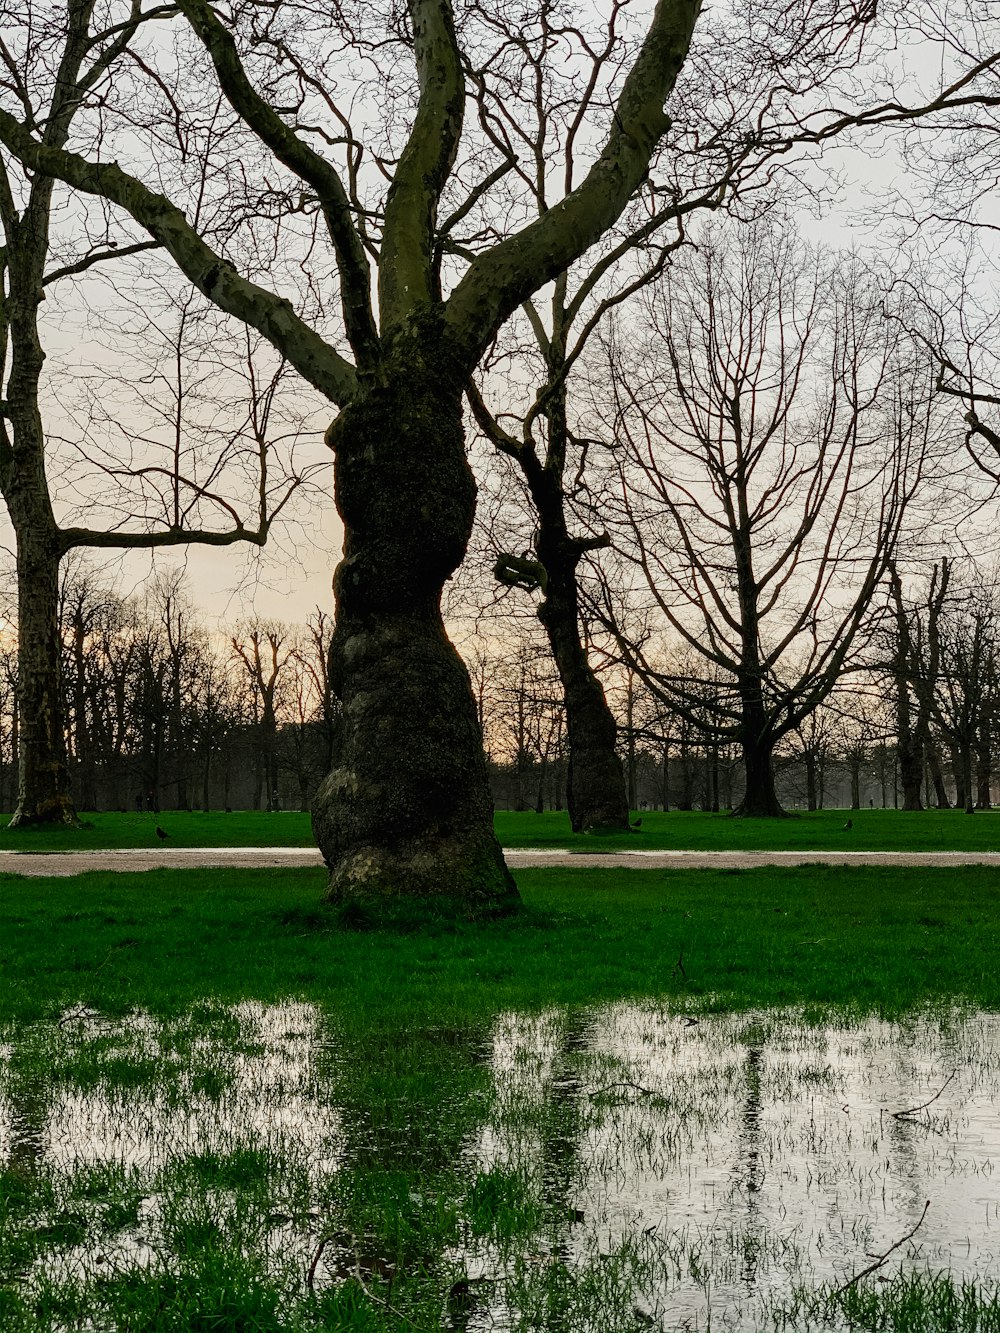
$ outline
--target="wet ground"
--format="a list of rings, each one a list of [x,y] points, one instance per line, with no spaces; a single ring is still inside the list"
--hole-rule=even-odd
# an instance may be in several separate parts
[[[265,1254],[293,1301],[308,1285],[320,1291],[358,1272],[374,1292],[390,1292],[392,1257],[336,1226],[336,1208],[364,1161],[368,1190],[376,1179],[364,1144],[391,1153],[393,1187],[429,1272],[446,1272],[469,1298],[445,1328],[512,1330],[539,1326],[597,1333],[613,1329],[841,1328],[781,1315],[820,1283],[844,1284],[911,1232],[870,1281],[929,1271],[994,1289],[1000,1261],[1000,1015],[949,1011],[901,1022],[829,1020],[816,1026],[795,1013],[694,1014],[653,1003],[500,1015],[480,1042],[474,1100],[459,1077],[430,1111],[461,1126],[455,1160],[457,1224],[434,1231],[446,1206],[421,1179],[419,1108],[403,1109],[404,1126],[383,1123],[356,1090],[365,1084],[358,1053],[319,1010],[304,1003],[248,1004],[163,1022],[141,1014],[117,1023],[80,1008],[45,1029],[0,1035],[0,1159],[20,1180],[45,1182],[30,1225],[53,1241],[17,1275],[26,1288],[45,1274],[78,1284],[171,1264],[171,1248],[195,1220]],[[260,1206],[241,1201],[239,1172],[249,1161],[274,1172]]]
[[[683,851],[576,852],[565,849],[504,849],[510,868],[548,867],[660,869],[667,868],[750,868],[814,864],[841,865],[936,866],[995,865],[1000,869],[1000,852],[792,851]],[[138,871],[160,868],[222,867],[245,868],[306,867],[322,865],[322,856],[315,848],[227,848],[164,848],[52,852],[0,850],[0,872],[34,876],[69,876],[92,871]]]

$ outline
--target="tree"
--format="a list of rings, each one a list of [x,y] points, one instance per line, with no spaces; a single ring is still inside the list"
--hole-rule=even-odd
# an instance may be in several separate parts
[[[182,207],[112,161],[110,142],[89,158],[38,137],[31,122],[0,113],[0,138],[32,171],[50,173],[123,209],[151,234],[206,296],[265,335],[340,411],[326,437],[335,454],[335,495],[345,526],[344,557],[335,576],[336,619],[330,678],[344,710],[338,761],[316,798],[313,827],[330,869],[330,896],[339,900],[396,894],[451,895],[485,911],[509,905],[517,895],[494,835],[485,764],[467,672],[445,635],[439,609],[442,586],[463,558],[473,519],[476,492],[463,445],[462,395],[470,373],[499,326],[527,295],[562,271],[602,235],[627,206],[668,123],[663,108],[685,57],[700,6],[697,0],[659,0],[600,133],[603,142],[582,182],[550,211],[474,255],[446,298],[442,286],[454,273],[444,265],[438,215],[462,142],[465,89],[463,54],[448,0],[410,0],[407,22],[385,24],[381,49],[411,51],[419,87],[410,127],[392,161],[390,186],[377,210],[364,207],[358,194],[357,139],[327,84],[307,86],[310,62],[259,65],[293,41],[273,7],[247,5],[228,26],[204,0],[180,0],[179,9],[209,55],[224,97],[288,172],[284,179],[313,200],[335,258],[349,361],[333,341],[298,317],[283,295],[249,280],[187,220]],[[308,139],[314,97],[339,119],[348,161],[347,178]],[[369,260],[377,248],[378,324],[373,313]],[[365,42],[383,16],[367,9]],[[472,185],[477,198],[487,186],[488,171]],[[377,247],[368,227],[380,222]]]
[[[952,748],[956,804],[972,815],[978,806],[989,808],[992,737],[997,718],[1000,669],[1000,614],[995,587],[987,589],[980,587],[959,591],[941,610],[938,627],[940,666],[934,688],[934,709],[938,726]]]
[[[498,549],[493,574],[504,586],[541,594],[535,606],[563,684],[569,753],[568,808],[573,829],[627,829],[634,792],[634,763],[624,771],[616,745],[616,721],[589,658],[581,621],[580,561],[610,544],[599,508],[586,480],[589,440],[573,407],[575,381],[589,341],[610,310],[661,276],[672,252],[684,243],[684,223],[697,213],[767,196],[793,143],[810,142],[814,133],[800,124],[801,110],[816,84],[837,81],[856,69],[872,14],[854,7],[805,14],[792,28],[767,5],[761,5],[735,37],[728,14],[703,16],[673,99],[674,121],[640,193],[604,241],[542,294],[522,302],[522,318],[495,346],[468,396],[478,428],[510,465],[498,482],[506,499],[520,490],[533,532],[528,550]],[[508,153],[529,205],[540,218],[549,211],[554,190],[572,191],[581,172],[583,114],[605,97],[608,78],[619,58],[615,33],[625,17],[620,3],[585,23],[570,6],[549,2],[530,17],[531,39],[525,39],[527,16],[500,9],[491,21],[506,38],[498,78],[475,80],[475,104],[484,133]],[[533,402],[517,409],[525,384],[533,390]],[[768,50],[768,75],[762,79],[758,52]]]
[[[706,232],[685,264],[675,263],[662,288],[647,299],[648,338],[643,345],[632,330],[609,348],[615,413],[605,415],[619,481],[621,546],[659,612],[678,636],[731,681],[715,715],[726,720],[722,735],[740,741],[746,787],[736,815],[781,815],[770,759],[777,743],[805,720],[857,658],[851,655],[890,560],[910,497],[925,475],[931,426],[927,386],[900,364],[879,306],[864,296],[864,276],[852,263],[838,269],[801,245],[787,229],[764,226],[740,233]],[[624,650],[658,689],[697,726],[697,681],[658,675],[619,634]]]
[[[274,810],[278,788],[277,717],[279,694],[285,672],[294,656],[294,649],[288,642],[288,627],[272,622],[263,623],[256,621],[239,628],[231,640],[232,652],[242,664],[251,688],[253,724],[256,735],[255,760],[254,809],[260,809],[262,785],[267,810]]]
[[[832,112],[839,98],[864,101],[861,79],[872,76],[868,45],[880,38],[871,6],[801,7],[790,22],[788,8],[765,3],[740,8],[738,22],[729,6],[703,13],[671,103],[672,123],[642,189],[602,243],[537,296],[528,299],[487,358],[468,396],[479,430],[508,465],[497,469],[496,486],[506,505],[520,500],[531,537],[514,546],[501,534],[493,572],[503,585],[531,593],[563,683],[570,755],[569,808],[573,828],[628,827],[626,785],[615,747],[615,722],[588,657],[580,620],[580,568],[609,542],[599,496],[588,483],[588,459],[595,451],[575,405],[587,344],[611,309],[660,277],[694,216],[710,209],[749,214],[800,191],[803,161],[811,146],[865,124],[885,124],[958,115],[973,84],[975,101],[987,94],[992,63],[971,41],[947,65],[955,84],[924,106],[908,108],[894,98],[895,87],[857,116]],[[605,97],[607,70],[619,59],[614,35],[626,17],[623,4],[594,15],[551,1],[531,13],[498,6],[489,18],[506,42],[490,65],[491,83],[475,69],[472,94],[484,135],[510,157],[510,176],[521,187],[518,205],[545,215],[555,190],[572,188],[580,169],[582,110]],[[954,36],[946,29],[933,31],[933,40],[947,49]],[[903,31],[909,21],[905,8],[893,16]]]
[[[931,742],[930,729],[934,708],[934,691],[940,668],[940,617],[949,586],[949,563],[945,560],[934,568],[922,608],[907,607],[901,577],[894,561],[890,567],[890,587],[894,616],[894,643],[889,661],[895,697],[896,743],[904,810],[922,810],[921,794],[925,767]]]
[[[807,810],[814,811],[824,809],[826,773],[831,754],[833,723],[828,710],[819,705],[795,729],[795,736],[798,741],[805,771]]]
[[[284,499],[275,499],[263,464],[256,485],[257,527],[246,525],[219,481],[228,461],[242,453],[242,439],[206,470],[197,467],[189,441],[180,443],[191,422],[183,408],[186,327],[182,317],[173,340],[177,376],[174,424],[179,436],[172,464],[122,463],[121,441],[105,444],[112,461],[102,467],[103,475],[132,480],[145,494],[140,504],[118,512],[105,528],[58,522],[46,474],[47,436],[42,413],[44,351],[39,316],[43,301],[54,298],[56,286],[160,245],[156,239],[115,238],[100,210],[84,211],[67,249],[55,211],[66,212],[51,176],[19,166],[16,156],[0,165],[0,214],[6,242],[0,254],[0,365],[4,379],[0,418],[0,488],[15,532],[17,548],[19,675],[19,797],[10,826],[77,822],[68,782],[65,723],[61,708],[58,596],[60,560],[78,548],[155,548],[190,543],[227,545],[238,542],[262,543]],[[37,128],[40,148],[61,153],[82,118],[97,134],[115,69],[144,25],[173,13],[169,6],[143,7],[141,0],[95,27],[95,0],[68,0],[64,14],[51,4],[0,5],[11,34],[0,55],[6,74],[4,89],[22,120],[0,108],[0,113],[28,132]],[[142,379],[130,379],[133,401]],[[144,521],[137,532],[128,521],[138,516]],[[192,315],[190,295],[181,314]],[[164,487],[173,500],[162,505]],[[220,515],[228,528],[215,527]],[[127,434],[128,450],[137,442]]]

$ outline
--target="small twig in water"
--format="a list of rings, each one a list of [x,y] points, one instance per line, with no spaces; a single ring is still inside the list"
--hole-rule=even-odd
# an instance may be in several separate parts
[[[312,1258],[306,1277],[306,1283],[308,1291],[313,1295],[314,1289],[314,1280],[317,1267],[327,1245],[334,1237],[328,1235],[322,1237]]]
[[[835,1299],[855,1284],[881,1267],[892,1253],[911,1239],[923,1223],[930,1205],[930,1200],[926,1200],[921,1216],[915,1226],[904,1236],[896,1242],[870,1265],[856,1274],[832,1294],[831,1299]]]
[[[85,1005],[80,1007],[72,1011],[65,1015],[58,1021],[57,1026],[61,1028],[71,1022],[76,1021],[92,1021],[99,1020],[102,1016],[99,1012],[88,1009]]]
[[[954,1070],[936,1094],[926,1102],[916,1107],[898,1111],[891,1113],[893,1118],[900,1119],[914,1114],[924,1109],[929,1106],[940,1097],[953,1079],[955,1078],[958,1071]]]

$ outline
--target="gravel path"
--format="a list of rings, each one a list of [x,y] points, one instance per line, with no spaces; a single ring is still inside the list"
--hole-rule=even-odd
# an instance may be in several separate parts
[[[557,866],[561,867],[655,869],[674,868],[749,868],[811,864],[928,866],[995,865],[1000,871],[1000,852],[760,851],[646,851],[578,853],[562,849],[506,849],[505,855],[510,868]],[[318,850],[307,848],[160,848],[44,853],[0,850],[0,872],[32,876],[70,876],[90,871],[139,871],[160,868],[222,867],[241,868],[310,867],[323,864]]]

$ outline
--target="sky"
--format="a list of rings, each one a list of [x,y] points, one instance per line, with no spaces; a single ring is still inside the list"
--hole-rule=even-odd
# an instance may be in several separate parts
[[[155,554],[96,552],[89,557],[125,595],[139,587],[152,569],[184,567],[193,597],[209,618],[225,624],[253,615],[293,622],[302,621],[315,607],[332,608],[331,576],[340,552],[341,527],[332,502],[332,469],[325,465],[315,478],[316,493],[309,503],[294,506],[293,522],[274,536],[266,549],[181,547]],[[794,221],[804,235],[822,245],[864,248],[891,245],[891,224],[886,222],[882,205],[898,184],[905,185],[905,171],[890,142],[878,148],[871,138],[861,147],[836,146],[829,150],[815,177],[837,172],[843,180],[834,197],[827,193],[820,208],[797,209]],[[71,364],[101,368],[103,353],[80,342],[88,333],[86,311],[70,319],[50,321],[45,334],[51,361],[51,383]],[[322,466],[330,459],[320,439],[324,412],[314,413],[300,431],[304,456]],[[58,432],[73,437],[73,415],[57,393],[47,404],[47,422]],[[0,545],[9,549],[13,543],[6,518],[0,510]],[[95,395],[102,410],[111,391],[99,384]],[[92,308],[102,300],[97,284],[87,291]],[[119,406],[110,416],[128,412]],[[119,367],[118,379],[129,378]]]

